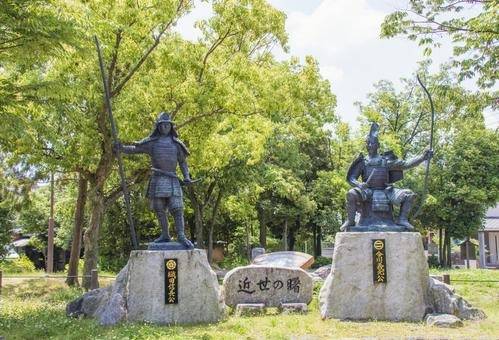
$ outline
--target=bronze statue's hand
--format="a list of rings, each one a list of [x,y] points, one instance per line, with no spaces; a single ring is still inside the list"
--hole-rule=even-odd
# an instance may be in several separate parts
[[[371,198],[372,192],[372,190],[366,187],[362,189],[362,197],[365,202],[370,196]]]
[[[118,142],[113,142],[113,151],[114,153],[118,153],[118,152],[122,151],[123,147],[123,146],[120,141],[116,141]]]

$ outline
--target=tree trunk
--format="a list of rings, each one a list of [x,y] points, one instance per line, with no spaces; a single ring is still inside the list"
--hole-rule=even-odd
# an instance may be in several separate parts
[[[251,255],[250,238],[250,232],[249,223],[246,222],[245,224],[246,226],[246,241],[245,239],[246,247],[247,257],[250,262],[252,260]]]
[[[288,221],[287,216],[284,221],[284,225],[283,240],[283,245],[284,251],[287,251],[288,249]]]
[[[78,195],[76,205],[71,250],[66,283],[70,286],[76,285],[79,286],[78,275],[78,266],[81,249],[81,242],[84,219],[84,214],[87,196],[87,191],[88,181],[80,172],[78,183]]]
[[[215,204],[212,211],[212,215],[210,220],[208,238],[208,260],[211,265],[213,258],[213,234],[215,222],[219,207],[222,196],[222,191],[219,191],[218,195],[217,196]]]
[[[450,269],[452,265],[451,252],[451,239],[450,232],[447,238],[447,265]]]
[[[319,224],[317,227],[316,244],[316,256],[321,256],[322,254],[322,245],[321,247],[322,233],[321,227]]]
[[[317,244],[317,226],[315,223],[313,226],[313,251],[314,257],[318,257]]]
[[[440,267],[443,267],[444,263],[443,258],[443,228],[441,227],[439,227],[439,237],[438,254]]]
[[[203,209],[201,205],[199,204],[193,204],[194,211],[195,215],[195,227],[196,237],[197,247],[200,249],[204,249],[203,225]]]
[[[267,247],[266,241],[267,233],[267,229],[265,215],[265,211],[261,208],[257,208],[258,212],[259,224],[259,241],[260,245],[263,249]]]
[[[92,190],[89,195],[91,214],[89,225],[84,235],[84,244],[85,248],[84,259],[83,287],[86,289],[90,289],[91,283],[91,273],[92,269],[97,269],[99,242],[99,232],[104,211],[104,196],[100,190]]]
[[[447,230],[444,230],[444,234],[442,248],[442,265],[443,267],[447,267]]]

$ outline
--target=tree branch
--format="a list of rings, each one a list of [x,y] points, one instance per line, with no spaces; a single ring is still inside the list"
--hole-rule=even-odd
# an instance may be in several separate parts
[[[153,44],[147,49],[139,59],[135,65],[130,69],[128,73],[111,92],[111,97],[113,97],[120,93],[120,92],[126,84],[131,78],[138,70],[148,57],[160,43],[161,38],[166,32],[176,21],[178,15],[182,9],[184,5],[184,0],[180,0],[180,1],[175,14],[169,22],[165,24],[159,32],[154,38]]]

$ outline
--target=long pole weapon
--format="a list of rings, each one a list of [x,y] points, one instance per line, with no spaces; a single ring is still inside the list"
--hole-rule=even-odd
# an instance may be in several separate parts
[[[125,204],[126,205],[128,222],[130,227],[131,238],[133,249],[138,249],[138,244],[135,230],[134,221],[132,216],[129,191],[127,186],[123,162],[120,150],[117,150],[116,154],[118,162],[118,167]],[[98,38],[94,36],[95,43],[99,61],[100,71],[102,78],[104,90],[104,99],[110,122],[112,135],[115,144],[119,142],[115,121],[113,116],[110,97],[110,92],[105,71],[102,55]]]
[[[433,101],[431,96],[429,92],[423,83],[418,75],[416,75],[419,83],[423,89],[427,96],[429,100],[431,111],[431,117],[430,140],[430,150],[433,150],[434,130],[435,114]],[[426,163],[425,177],[424,181],[424,185],[422,197],[420,205],[413,217],[419,216],[421,212],[428,193],[429,169],[430,171],[430,159],[428,159]]]

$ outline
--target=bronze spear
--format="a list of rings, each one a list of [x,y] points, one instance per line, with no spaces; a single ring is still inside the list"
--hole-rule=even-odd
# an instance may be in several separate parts
[[[112,111],[110,95],[110,90],[107,81],[102,55],[98,38],[94,36],[95,43],[99,61],[100,71],[102,78],[104,90],[104,97],[106,109],[109,117],[111,128],[112,136],[115,143],[119,142],[117,130]],[[126,182],[124,167],[120,150],[117,150],[116,154],[118,162],[118,167],[124,199],[127,211],[128,222],[130,227],[131,238],[133,249],[138,249],[138,244],[135,230],[134,221],[132,215],[130,203],[130,196]]]

